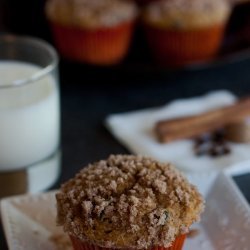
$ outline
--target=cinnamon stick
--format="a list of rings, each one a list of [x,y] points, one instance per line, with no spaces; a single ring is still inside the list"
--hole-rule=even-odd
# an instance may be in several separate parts
[[[220,128],[224,127],[225,125],[235,121],[242,120],[248,116],[250,116],[250,98],[246,98],[237,102],[233,105],[226,107],[221,108],[204,113],[203,114],[174,119],[168,120],[163,120],[156,123],[155,127],[155,131],[158,138],[160,142],[169,142],[180,139],[184,139],[196,137],[204,133],[213,131]]]

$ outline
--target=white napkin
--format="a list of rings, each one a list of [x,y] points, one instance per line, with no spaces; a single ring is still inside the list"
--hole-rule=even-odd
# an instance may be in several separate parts
[[[197,114],[213,109],[229,105],[235,102],[236,98],[233,94],[225,90],[212,92],[204,96],[186,99],[176,100],[164,106],[158,108],[154,108],[120,114],[109,115],[106,120],[105,123],[107,127],[114,136],[126,147],[133,153],[142,155],[149,156],[163,162],[171,162],[185,172],[205,172],[225,170],[234,175],[250,172],[250,144],[243,143],[241,144],[231,143],[230,146],[232,150],[230,154],[218,157],[204,156],[196,156],[193,151],[193,140],[182,140],[170,143],[163,144],[158,142],[154,134],[153,129],[156,122],[163,119],[178,117]]]

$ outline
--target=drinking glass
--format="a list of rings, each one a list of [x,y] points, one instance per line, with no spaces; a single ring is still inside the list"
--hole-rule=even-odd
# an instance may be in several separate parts
[[[59,95],[58,72],[58,57],[54,48],[46,42],[37,38],[9,35],[2,35],[0,38],[0,197],[29,192],[37,192],[45,189],[49,187],[56,181],[60,171],[60,112]]]

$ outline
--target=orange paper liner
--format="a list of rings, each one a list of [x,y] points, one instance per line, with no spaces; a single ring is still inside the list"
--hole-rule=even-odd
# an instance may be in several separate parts
[[[129,250],[130,248],[123,249],[109,248],[100,247],[80,240],[74,236],[70,235],[70,237],[74,250]],[[154,247],[146,249],[148,250],[181,250],[183,246],[186,236],[185,234],[183,235],[178,236],[172,244],[172,246],[167,248],[163,247]]]
[[[225,24],[221,25],[217,25],[209,28],[207,28],[196,30],[180,31],[168,30],[147,26],[146,29],[146,34],[149,46],[152,51],[152,53],[156,60],[162,64],[172,65],[175,66],[184,65],[192,62],[203,61],[211,59],[216,55],[220,47],[221,43],[224,34]]]
[[[80,61],[87,63],[101,65],[106,65],[119,63],[126,55],[128,51],[133,31],[134,22],[128,22],[118,26],[109,28],[87,29],[71,27],[67,27],[56,23],[51,23],[53,33],[56,46],[59,51],[64,57],[75,60]]]

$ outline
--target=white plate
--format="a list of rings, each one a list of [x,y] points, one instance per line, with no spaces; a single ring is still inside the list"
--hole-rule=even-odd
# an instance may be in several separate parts
[[[187,239],[184,246],[184,250],[234,250],[236,249],[245,250],[249,249],[250,243],[250,209],[246,201],[230,177],[223,174],[206,174],[202,175],[189,175],[188,177],[192,183],[196,184],[206,199],[206,209],[199,224],[193,225],[192,229],[198,229],[198,235]],[[41,194],[21,196],[2,200],[1,205],[2,220],[8,244],[10,250],[35,250],[70,249],[70,247],[65,247],[61,244],[57,245],[50,237],[53,236],[60,240],[60,242],[68,240],[59,227],[56,226],[55,219],[55,203],[54,192]]]
[[[250,143],[230,143],[231,153],[218,157],[213,157],[206,155],[200,156],[196,156],[194,152],[194,142],[191,140],[181,140],[168,143],[159,143],[154,132],[155,123],[160,120],[199,114],[220,107],[230,105],[235,102],[236,98],[233,94],[227,91],[216,91],[203,96],[176,100],[163,106],[158,108],[148,109],[119,114],[114,114],[107,117],[105,124],[110,131],[130,152],[151,157],[163,162],[171,162],[180,169],[186,172],[191,172],[200,173],[218,171],[228,171],[235,175],[250,172]],[[249,161],[249,164],[244,164],[244,168],[239,168],[235,167],[239,162]]]

